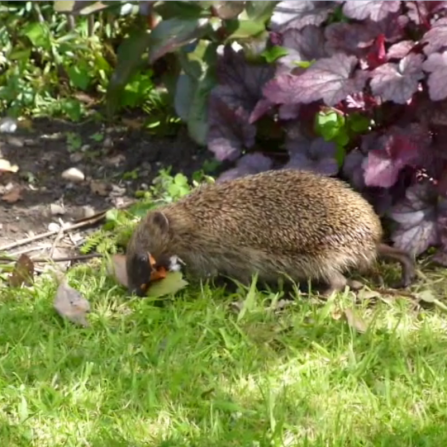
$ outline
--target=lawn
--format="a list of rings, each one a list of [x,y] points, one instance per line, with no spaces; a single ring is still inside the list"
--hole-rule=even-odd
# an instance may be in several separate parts
[[[355,307],[369,325],[366,333],[358,333],[342,319],[332,318],[337,306],[351,306],[352,295],[347,292],[322,305],[301,297],[280,313],[270,310],[263,301],[275,298],[275,294],[246,290],[231,296],[205,286],[200,290],[186,289],[164,307],[156,307],[150,300],[128,299],[121,288],[94,267],[82,266],[69,272],[70,284],[82,292],[92,305],[91,328],[80,328],[61,320],[51,307],[56,288],[52,278],[40,277],[33,288],[15,291],[2,289],[0,315],[0,444],[7,446],[80,446],[104,447],[175,446],[219,447],[292,446],[445,446],[447,441],[447,338],[445,314],[439,309],[415,309],[408,300],[393,298],[372,304],[366,300]],[[229,304],[239,299],[246,300],[247,311],[238,315]],[[443,294],[447,289],[447,283],[438,272],[437,291]]]

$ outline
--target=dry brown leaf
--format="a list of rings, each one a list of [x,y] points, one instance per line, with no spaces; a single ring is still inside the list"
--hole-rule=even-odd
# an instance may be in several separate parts
[[[105,183],[97,181],[91,181],[90,186],[91,192],[95,194],[97,194],[101,196],[107,196],[109,193],[109,187],[110,186]]]
[[[19,168],[18,167],[17,165],[11,165],[11,164],[8,160],[4,159],[0,159],[0,171],[7,172],[13,172],[13,173],[17,172]]]
[[[66,318],[74,323],[87,327],[89,326],[86,316],[90,311],[90,303],[76,290],[70,286],[65,279],[61,281],[56,293],[54,304],[55,309],[61,317]]]
[[[22,254],[17,261],[11,274],[8,279],[8,282],[11,287],[20,287],[23,285],[32,286],[34,279],[34,264],[30,258],[26,254]]]
[[[356,330],[361,333],[365,333],[367,330],[367,325],[361,317],[355,314],[353,310],[348,308],[349,309],[344,309],[344,311],[343,312],[349,325],[350,326]]]
[[[108,272],[115,277],[119,284],[125,287],[129,286],[128,285],[128,281],[126,269],[126,255],[116,254],[112,256],[111,262],[108,266]]]
[[[158,269],[155,268],[156,262],[154,258],[150,255],[149,258],[152,271],[151,273],[150,280],[151,282],[154,281],[160,280],[166,278],[167,272],[164,266],[159,266]]]
[[[339,320],[342,316],[342,315],[341,311],[337,309],[338,310],[334,310],[331,315],[334,320]]]
[[[6,193],[2,196],[2,200],[5,201],[9,203],[15,203],[20,200],[22,200],[22,195],[21,197],[22,189],[20,186],[15,186],[15,187]]]
[[[124,124],[131,129],[135,130],[139,130],[145,125],[144,120],[140,119],[136,119],[122,118],[122,120],[123,124]]]

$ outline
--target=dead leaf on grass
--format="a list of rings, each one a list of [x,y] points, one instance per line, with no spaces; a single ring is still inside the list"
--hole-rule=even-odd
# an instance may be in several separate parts
[[[22,188],[18,186],[15,186],[15,187],[6,193],[1,197],[3,201],[10,203],[15,203],[18,201],[23,199],[21,194],[22,192]]]
[[[343,312],[348,323],[348,325],[356,330],[361,333],[365,333],[367,330],[367,326],[366,322],[351,309],[348,308],[343,310]]]
[[[95,181],[91,181],[90,183],[90,187],[91,191],[93,194],[97,194],[101,196],[107,196],[109,193],[109,185],[103,182]]]
[[[17,261],[11,274],[8,279],[8,282],[11,287],[21,287],[22,285],[31,286],[34,280],[34,263],[26,254],[22,254]]]
[[[122,123],[128,127],[133,130],[139,130],[143,127],[145,123],[144,120],[140,119],[134,119],[122,118]]]
[[[0,159],[0,171],[5,172],[13,172],[13,173],[17,172],[19,168],[18,167],[17,165],[11,165],[11,164],[8,160],[4,159]]]
[[[90,311],[90,304],[88,300],[83,297],[80,293],[69,285],[65,279],[61,281],[56,293],[56,296],[54,300],[54,307],[60,316],[69,320],[74,323],[87,327],[89,326],[86,316]]]
[[[422,302],[433,304],[445,311],[447,311],[447,306],[439,300],[438,300],[434,294],[431,290],[423,290],[415,295],[418,301],[424,301]]]
[[[116,254],[111,257],[111,262],[107,266],[107,270],[110,275],[115,277],[115,278],[119,284],[125,287],[128,287],[128,281],[126,269],[126,255]]]

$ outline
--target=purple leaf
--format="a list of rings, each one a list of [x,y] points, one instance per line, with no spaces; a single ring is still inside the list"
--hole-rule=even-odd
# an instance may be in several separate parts
[[[323,58],[328,56],[324,48],[325,38],[322,29],[310,24],[299,30],[298,29],[290,28],[283,33],[283,41],[282,46],[296,51],[300,57],[299,61],[309,61]]]
[[[362,0],[356,0],[354,1],[345,1],[343,8],[343,13],[348,17],[353,19],[362,20],[369,18],[374,21],[378,22],[386,18],[391,13],[399,11],[401,5],[401,1],[384,1]]]
[[[436,202],[437,198],[429,184],[417,184],[407,188],[405,198],[393,206],[389,216],[398,224],[396,229],[392,235],[392,239],[396,247],[407,251],[412,255],[416,256],[422,253],[431,246],[436,244],[438,240]]]
[[[280,120],[290,120],[294,119],[298,117],[300,111],[301,105],[297,104],[287,104],[279,106],[278,112]]]
[[[339,170],[338,164],[335,158],[336,154],[336,145],[332,142],[327,142],[321,138],[317,138],[311,142],[302,138],[299,138],[295,140],[289,140],[286,144],[290,157],[289,162],[283,167],[296,169],[311,170],[328,176],[332,176],[337,174]]]
[[[317,1],[303,0],[301,1],[282,1],[277,4],[273,12],[270,23],[270,28],[276,32],[282,32],[291,28],[300,29],[307,25],[312,25],[319,26],[327,19],[329,15],[336,6],[336,2],[330,1]]]
[[[365,56],[369,47],[373,44],[376,34],[372,28],[359,23],[333,23],[326,27],[325,32],[325,36],[327,40],[326,45],[326,49],[329,54],[334,54],[338,52],[345,52],[349,55],[354,55],[358,57]]]
[[[447,199],[444,197],[439,197],[437,205],[437,217],[438,239],[438,243],[440,247],[438,251],[431,260],[447,267]]]
[[[371,88],[374,94],[382,97],[383,100],[388,100],[400,104],[405,104],[413,95],[418,89],[419,81],[424,78],[424,74],[422,70],[422,56],[417,54],[409,54],[397,64],[393,63],[386,63],[376,68],[371,74]]]
[[[220,182],[230,180],[248,175],[252,175],[271,169],[272,165],[272,160],[261,153],[251,153],[244,156],[237,161],[236,167],[229,170],[220,175],[216,182]]]
[[[255,106],[249,118],[249,123],[252,124],[271,110],[274,105],[273,103],[266,99],[262,98],[258,102]]]
[[[430,54],[422,66],[424,70],[430,73],[428,80],[429,94],[431,101],[439,101],[447,98],[447,50],[441,54],[437,53]]]
[[[441,18],[434,23],[432,28],[427,32],[425,34],[421,42],[427,44],[424,48],[424,54],[428,55],[447,47],[447,18]]]
[[[266,84],[264,88],[264,95],[271,101],[275,103],[289,104],[296,103],[309,103],[323,99],[326,105],[332,106],[343,100],[349,95],[353,94],[362,90],[366,82],[367,73],[360,71],[355,72],[352,78],[352,73],[358,61],[356,57],[342,54],[338,54],[331,57],[318,60],[306,70],[303,74],[296,76],[285,74],[278,76],[274,79]]]
[[[410,19],[418,25],[424,25],[428,21],[428,17],[432,16],[432,15],[441,11],[447,7],[447,2],[443,1],[419,1],[415,2],[411,1],[412,2],[406,2],[406,6],[408,10],[407,14]]]
[[[405,40],[397,43],[393,45],[388,49],[387,56],[388,60],[395,58],[397,59],[401,59],[405,57],[413,48],[415,44],[415,42],[410,40]]]
[[[273,76],[274,66],[262,65],[251,65],[246,61],[243,53],[234,51],[231,47],[227,46],[218,61],[217,73],[220,84],[212,90],[210,97],[209,112],[208,148],[213,152],[218,160],[222,161],[226,159],[235,160],[240,154],[242,149],[251,147],[254,143],[256,132],[256,127],[252,125],[250,119],[257,118],[267,111],[269,105],[266,100],[262,101],[262,88],[265,82]]]
[[[364,160],[363,167],[365,174],[365,184],[368,186],[374,186],[388,188],[392,186],[396,183],[399,173],[404,167],[416,165],[420,160],[421,155],[427,147],[430,141],[428,131],[424,132],[424,127],[415,124],[403,129],[399,128],[394,128],[390,133],[379,138],[376,143],[380,148],[371,150],[368,154],[368,157]]]
[[[362,168],[362,164],[364,161],[365,157],[363,153],[356,149],[349,152],[345,158],[342,170],[343,176],[347,178],[354,188],[358,190],[362,190],[365,186],[364,175]]]
[[[241,106],[236,105],[227,100],[229,95],[225,96],[224,90],[229,88],[224,86],[220,86],[210,94],[209,114],[208,149],[214,153],[217,160],[222,161],[227,159],[234,160],[240,155],[241,151],[244,147],[249,148],[254,144],[256,132],[256,128],[249,123],[249,113]]]
[[[265,83],[273,77],[274,73],[274,67],[267,64],[251,64],[246,61],[243,51],[236,52],[231,46],[225,46],[223,55],[219,59],[217,65],[217,77],[220,84],[229,86],[236,96],[240,98],[239,102],[244,104],[246,108],[252,110],[262,97],[262,89]]]

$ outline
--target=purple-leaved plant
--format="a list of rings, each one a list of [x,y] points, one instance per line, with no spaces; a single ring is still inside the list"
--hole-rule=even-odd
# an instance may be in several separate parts
[[[406,249],[416,256],[432,246],[440,247],[434,259],[447,266],[447,1],[355,1],[283,1],[277,3],[270,20],[267,47],[283,47],[285,53],[271,64],[247,62],[243,50],[237,51],[227,46],[217,62],[218,85],[212,90],[210,97],[208,146],[218,159],[235,161],[235,167],[223,175],[223,179],[259,172],[274,166],[269,160],[282,152],[289,158],[277,158],[284,167],[315,170],[325,175],[340,176],[348,181],[372,202],[380,214],[388,217],[392,224],[391,238],[396,246]],[[267,121],[277,130],[276,139],[263,138]]]

